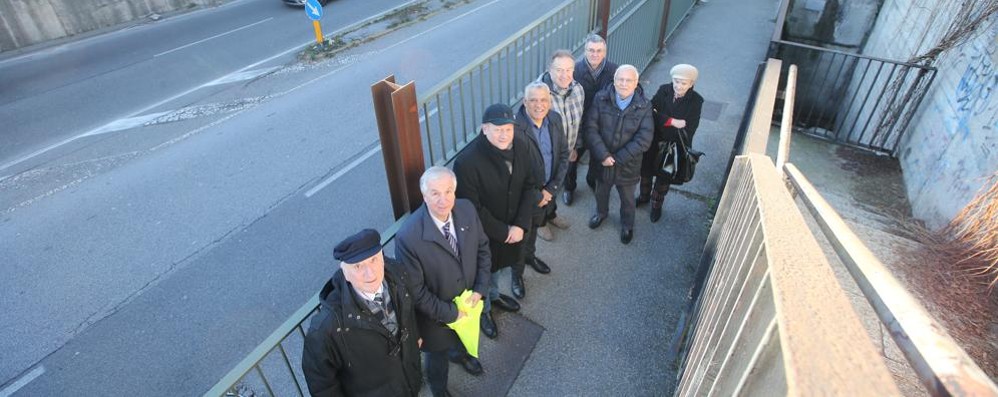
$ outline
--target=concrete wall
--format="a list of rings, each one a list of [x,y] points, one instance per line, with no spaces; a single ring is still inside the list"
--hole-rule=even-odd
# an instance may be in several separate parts
[[[784,36],[786,40],[802,42],[816,42],[827,48],[833,48],[851,52],[855,51],[863,45],[876,19],[883,0],[791,0],[788,12]]]
[[[998,92],[998,18],[992,18],[972,40],[943,54],[934,65],[940,70],[921,107],[910,125],[901,147],[900,156],[907,192],[915,216],[934,229],[944,226],[966,205],[983,185],[985,179],[998,169]],[[957,2],[944,2],[933,0],[887,0],[865,49],[866,54],[895,59],[907,59],[932,47],[952,20]]]
[[[154,14],[160,14],[208,5],[218,5],[226,0],[0,0],[0,52],[107,27],[142,18]]]

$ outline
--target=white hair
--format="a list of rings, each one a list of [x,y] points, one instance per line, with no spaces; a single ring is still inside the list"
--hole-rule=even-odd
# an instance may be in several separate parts
[[[531,91],[536,90],[543,90],[547,95],[551,95],[550,87],[545,83],[539,81],[535,81],[527,85],[524,90],[524,100],[528,97]]]
[[[616,79],[622,71],[628,70],[634,72],[636,80],[640,78],[640,74],[635,66],[629,64],[625,64],[619,66],[614,74],[614,78]]]
[[[425,195],[428,189],[428,183],[440,179],[441,177],[448,176],[453,181],[455,189],[457,185],[457,181],[455,173],[449,168],[442,166],[433,166],[424,171],[424,172],[420,178],[419,185],[421,193]]]

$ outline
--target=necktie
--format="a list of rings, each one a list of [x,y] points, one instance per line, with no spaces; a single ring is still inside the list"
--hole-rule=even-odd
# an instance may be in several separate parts
[[[446,238],[452,249],[452,250],[456,256],[459,256],[459,252],[456,237],[451,233],[450,228],[451,224],[452,223],[448,222],[444,224],[442,229]]]

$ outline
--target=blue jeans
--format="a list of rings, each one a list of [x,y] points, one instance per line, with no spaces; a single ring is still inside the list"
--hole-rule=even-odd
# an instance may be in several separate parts
[[[487,296],[483,296],[484,304],[483,314],[491,312],[491,301],[499,299],[498,276],[501,270],[491,274]]]

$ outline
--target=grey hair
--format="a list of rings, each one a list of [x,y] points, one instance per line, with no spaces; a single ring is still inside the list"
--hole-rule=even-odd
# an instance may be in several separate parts
[[[623,71],[628,70],[632,71],[635,73],[636,79],[640,79],[640,74],[638,70],[635,66],[629,64],[625,64],[619,66],[614,74],[614,78],[616,79],[619,74]]]
[[[585,38],[585,42],[586,44],[590,43],[601,44],[607,45],[605,39],[601,36],[595,33],[591,33]]]
[[[567,58],[573,61],[574,64],[575,59],[574,55],[569,51],[564,49],[560,49],[553,52],[549,62],[549,66],[552,65],[555,60],[559,58]]]
[[[550,88],[547,84],[539,81],[534,81],[526,86],[524,90],[524,101],[528,97],[530,92],[534,90],[543,90],[549,97],[551,93]]]
[[[457,184],[456,174],[449,168],[442,166],[433,166],[424,171],[424,172],[420,178],[419,185],[421,193],[425,195],[428,189],[428,183],[436,180],[444,176],[448,176],[453,180],[455,189]]]

